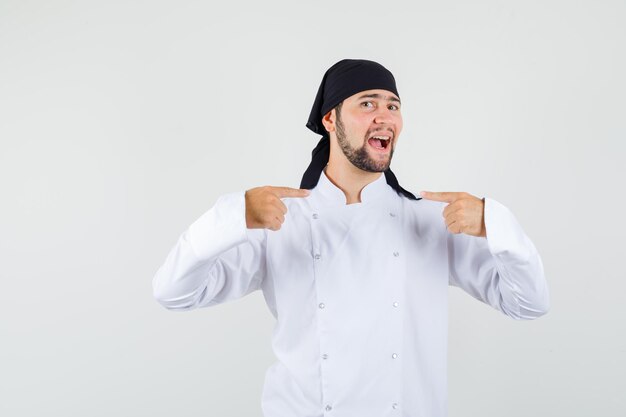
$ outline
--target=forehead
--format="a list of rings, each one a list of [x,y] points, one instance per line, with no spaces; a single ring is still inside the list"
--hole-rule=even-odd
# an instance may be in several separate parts
[[[346,99],[348,101],[356,101],[361,99],[370,98],[379,99],[383,100],[390,101],[400,102],[399,98],[392,92],[382,89],[374,89],[368,90],[361,91],[351,96]]]

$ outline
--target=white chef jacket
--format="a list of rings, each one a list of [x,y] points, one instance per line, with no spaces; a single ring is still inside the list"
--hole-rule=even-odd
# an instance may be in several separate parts
[[[485,197],[486,238],[448,232],[442,212],[447,203],[427,200],[408,200],[387,184],[384,174],[361,190],[361,202],[347,205],[344,193],[322,172],[318,184],[306,198],[282,198],[288,210],[280,230],[247,229],[245,219],[245,190],[224,195],[181,235],[153,279],[154,297],[168,310],[185,311],[232,301],[261,288],[268,308],[276,319],[272,343],[277,360],[266,372],[261,403],[264,417],[443,417],[447,415],[447,363],[448,285],[454,285],[513,319],[535,319],[549,310],[548,290],[539,253],[509,210],[499,202]]]

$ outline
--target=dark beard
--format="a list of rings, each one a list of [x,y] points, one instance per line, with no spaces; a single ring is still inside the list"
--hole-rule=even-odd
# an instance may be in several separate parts
[[[377,161],[371,158],[366,148],[368,146],[366,137],[363,146],[356,148],[352,148],[346,136],[344,126],[341,120],[340,114],[338,112],[336,122],[336,135],[339,146],[346,157],[353,165],[362,170],[369,172],[384,172],[389,168],[394,151],[393,147],[390,151],[388,159],[384,161]],[[390,142],[387,146],[393,146]]]

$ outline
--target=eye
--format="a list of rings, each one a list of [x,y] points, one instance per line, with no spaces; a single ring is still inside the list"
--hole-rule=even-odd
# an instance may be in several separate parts
[[[390,105],[390,108],[393,107],[396,109],[394,110],[399,110],[399,107],[396,105],[392,105],[394,104]]]
[[[363,102],[362,101],[361,106],[366,107],[368,107],[363,105],[367,104],[372,104],[372,102],[370,101],[365,101],[367,102]]]

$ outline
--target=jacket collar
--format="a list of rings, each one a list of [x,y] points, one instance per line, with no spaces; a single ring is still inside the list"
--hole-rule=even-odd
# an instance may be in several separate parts
[[[333,183],[328,178],[324,170],[322,170],[318,183],[313,190],[318,196],[320,202],[325,205],[342,206],[346,206],[346,197],[343,191]],[[357,205],[374,201],[386,196],[389,198],[389,190],[394,191],[387,183],[383,172],[378,178],[367,185],[361,190],[361,203],[354,203],[349,206]]]

